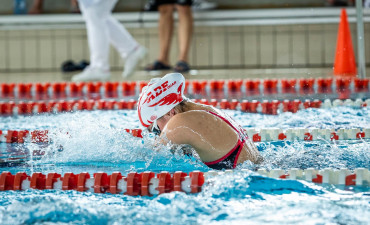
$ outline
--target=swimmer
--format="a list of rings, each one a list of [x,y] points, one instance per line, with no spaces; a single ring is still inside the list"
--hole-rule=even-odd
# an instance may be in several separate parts
[[[184,96],[185,82],[185,78],[179,73],[170,73],[161,78],[154,78],[143,88],[138,101],[138,114],[141,124],[151,132],[159,135],[159,139],[162,144],[170,143],[180,145],[190,145],[197,153],[204,164],[213,169],[233,169],[238,165],[248,160],[256,164],[260,163],[262,158],[253,142],[248,137],[243,128],[239,125],[230,117],[222,111],[211,106],[192,102]]]

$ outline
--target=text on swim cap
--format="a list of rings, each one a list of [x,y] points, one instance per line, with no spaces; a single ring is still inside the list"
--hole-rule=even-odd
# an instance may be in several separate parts
[[[168,81],[166,81],[159,86],[153,89],[153,92],[155,93],[149,92],[147,97],[144,102],[145,103],[150,103],[151,101],[176,84],[176,81],[175,81],[169,85],[168,86]]]

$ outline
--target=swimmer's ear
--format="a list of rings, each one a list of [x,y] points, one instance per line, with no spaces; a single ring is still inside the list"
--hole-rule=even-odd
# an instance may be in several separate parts
[[[168,115],[172,116],[177,114],[176,110],[174,109],[176,108],[172,108],[168,113]]]

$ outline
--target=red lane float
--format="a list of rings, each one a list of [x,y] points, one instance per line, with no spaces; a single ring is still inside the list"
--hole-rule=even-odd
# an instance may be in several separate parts
[[[284,93],[296,93],[296,91],[302,94],[325,93],[331,93],[334,89],[338,92],[348,91],[363,92],[369,90],[369,79],[349,78],[338,78],[333,80],[333,78],[318,78],[316,79],[311,78],[295,80],[297,79],[266,79],[244,80],[187,80],[185,93],[196,94],[200,94],[204,93],[208,90],[212,92],[222,92],[226,90],[232,92],[243,92],[247,95],[253,95],[260,94],[260,91],[267,94]],[[85,95],[92,97],[96,94],[104,94],[109,97],[116,97],[120,95],[127,96],[134,95],[142,89],[149,82],[145,81],[140,81],[136,82],[86,82],[76,83],[72,82],[42,83],[21,83],[17,84],[11,83],[0,83],[0,96],[5,97],[15,97],[28,99],[33,96],[45,96],[62,98],[67,96],[74,97]]]
[[[188,174],[178,171],[173,174],[173,177],[170,176],[172,175],[168,172],[162,172],[158,174],[157,173],[158,185],[158,194],[168,193],[172,191],[182,191],[181,186],[181,182],[184,181],[184,180],[187,175]]]
[[[331,93],[333,89],[332,88],[333,80],[332,78],[322,79],[324,78],[320,78],[316,80],[317,84],[317,93],[321,94],[322,93]]]
[[[38,189],[41,190],[45,189],[46,185],[46,176],[44,174],[37,172],[38,173],[34,173],[31,175],[30,184],[30,188],[34,189]]]
[[[5,83],[1,83],[0,86],[0,90],[1,96],[8,97],[14,97],[15,84],[13,83],[8,83],[10,84]]]
[[[302,102],[299,100],[295,100],[291,101],[287,100],[284,100],[282,103],[283,106],[282,111],[285,112],[289,112],[296,113],[300,108],[301,110],[301,106]]]
[[[136,100],[132,99],[127,101],[123,100],[117,100],[119,101],[111,100],[93,100],[70,100],[66,101],[64,100],[54,101],[24,102],[22,101],[17,104],[11,101],[9,102],[0,102],[0,115],[6,116],[19,115],[28,115],[42,113],[50,113],[67,112],[87,110],[114,110],[129,109],[133,110],[136,106]]]
[[[14,174],[13,176],[10,172],[4,171],[0,176],[0,191],[13,190],[14,190]]]
[[[55,83],[51,84],[53,94],[56,95],[65,95],[66,93],[66,89],[67,83],[65,82],[61,82],[63,83]]]
[[[29,176],[23,172],[19,172],[14,175],[7,171],[0,173],[0,191],[37,189],[38,190],[50,189],[59,190],[72,190],[82,192],[121,194],[136,196],[152,196],[176,191],[195,194],[201,192],[205,183],[213,177],[228,174],[232,174],[233,170],[226,170],[221,172],[217,171],[202,172],[198,171],[193,171],[188,174],[180,171],[171,174],[168,172],[163,172],[156,174],[153,172],[141,172],[143,173],[132,172],[124,176],[119,172],[114,172],[110,175],[103,172],[95,173],[90,179],[90,174],[85,172],[79,174],[65,173],[63,176],[56,173],[43,174],[38,172],[34,173]],[[370,186],[370,173],[368,169],[362,168],[358,168],[352,171],[345,169],[334,170],[329,168],[320,170],[310,168],[303,170],[293,168],[288,170],[275,169],[268,171],[264,169],[260,169],[256,172],[261,175],[277,179],[302,180],[320,184],[328,184],[352,186]],[[241,171],[250,173],[251,171],[242,169]]]
[[[82,192],[106,193],[132,195],[150,196],[177,191],[189,193],[200,193],[205,180],[203,172],[197,171],[190,172],[189,174],[182,172],[176,172],[172,175],[168,172],[163,172],[156,174],[153,172],[144,172],[140,173],[134,172],[128,173],[126,177],[119,172],[114,172],[110,175],[103,172],[94,173],[93,178],[90,178],[90,174],[85,172],[78,174],[70,173],[66,173],[62,176],[56,173],[43,174],[38,172],[34,173],[29,176],[23,172],[19,172],[13,176],[10,172],[4,171],[0,176],[0,191],[36,189],[41,190],[47,189],[66,190],[74,190]]]
[[[210,80],[212,81],[208,81],[209,86],[211,91],[214,92],[222,92],[224,91],[224,87],[225,81],[223,80]]]
[[[270,102],[266,100],[264,100],[261,104],[261,113],[264,114],[277,115],[278,113],[279,106],[280,102],[276,100],[274,100]]]
[[[200,81],[195,80],[191,81],[191,83],[192,91],[188,93],[198,94],[205,93],[206,89],[207,81]]]
[[[359,79],[357,78],[354,80],[355,92],[365,92],[369,91],[369,81],[370,79]]]
[[[33,84],[31,83],[20,83],[16,86],[18,87],[18,96],[21,98],[31,98],[32,96],[32,88]]]
[[[61,179],[61,174],[55,173],[51,173],[47,174],[47,175],[45,187],[45,189],[54,189],[54,183]]]
[[[293,94],[296,93],[296,85],[297,81],[296,79],[286,80],[288,79],[283,79],[280,81],[281,85],[281,89],[283,94],[289,93]]]
[[[235,92],[240,92],[242,91],[241,88],[243,84],[243,80],[229,80],[228,79],[227,84],[228,91]]]
[[[246,94],[249,95],[255,95],[260,94],[260,80],[246,80],[245,82]]]
[[[315,79],[301,79],[299,80],[300,94],[313,94],[314,92],[314,87]]]
[[[267,79],[263,80],[264,93],[271,94],[277,94],[278,92],[278,80],[274,79]]]
[[[122,90],[124,95],[126,94],[124,93],[130,93],[135,92],[136,88],[136,84],[137,86],[136,82],[122,82],[121,85]]]

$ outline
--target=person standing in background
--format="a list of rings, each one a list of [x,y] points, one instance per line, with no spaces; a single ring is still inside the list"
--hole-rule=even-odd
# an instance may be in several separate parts
[[[44,0],[34,0],[30,9],[28,13],[31,14],[42,14],[43,12],[43,8]],[[77,0],[70,0],[70,12],[73,13],[80,13]],[[16,0],[16,1],[20,1],[20,0]],[[26,1],[24,0],[22,0],[22,1]]]
[[[13,13],[17,15],[26,14],[27,14],[27,1],[25,0],[14,0],[13,3],[14,8],[13,9]]]
[[[151,5],[154,9],[158,9],[160,15],[159,18],[159,40],[160,48],[159,55],[156,61],[152,64],[146,67],[146,71],[161,70],[167,70],[171,69],[169,55],[171,45],[172,37],[174,26],[174,21],[173,14],[175,10],[177,10],[179,19],[178,26],[179,52],[178,60],[175,66],[174,70],[177,72],[187,72],[191,69],[188,63],[188,57],[192,34],[193,32],[193,19],[191,6],[192,4],[192,0],[152,0]]]
[[[125,59],[124,69],[122,76],[126,78],[132,75],[140,62],[145,56],[147,52],[146,48],[137,43],[137,42],[123,26],[112,15],[112,11],[118,0],[78,0],[80,9],[84,18],[86,25],[90,55],[90,65],[84,69],[84,71],[72,77],[72,81],[104,81],[109,80],[110,76],[109,53],[110,43],[113,45],[123,59]]]

